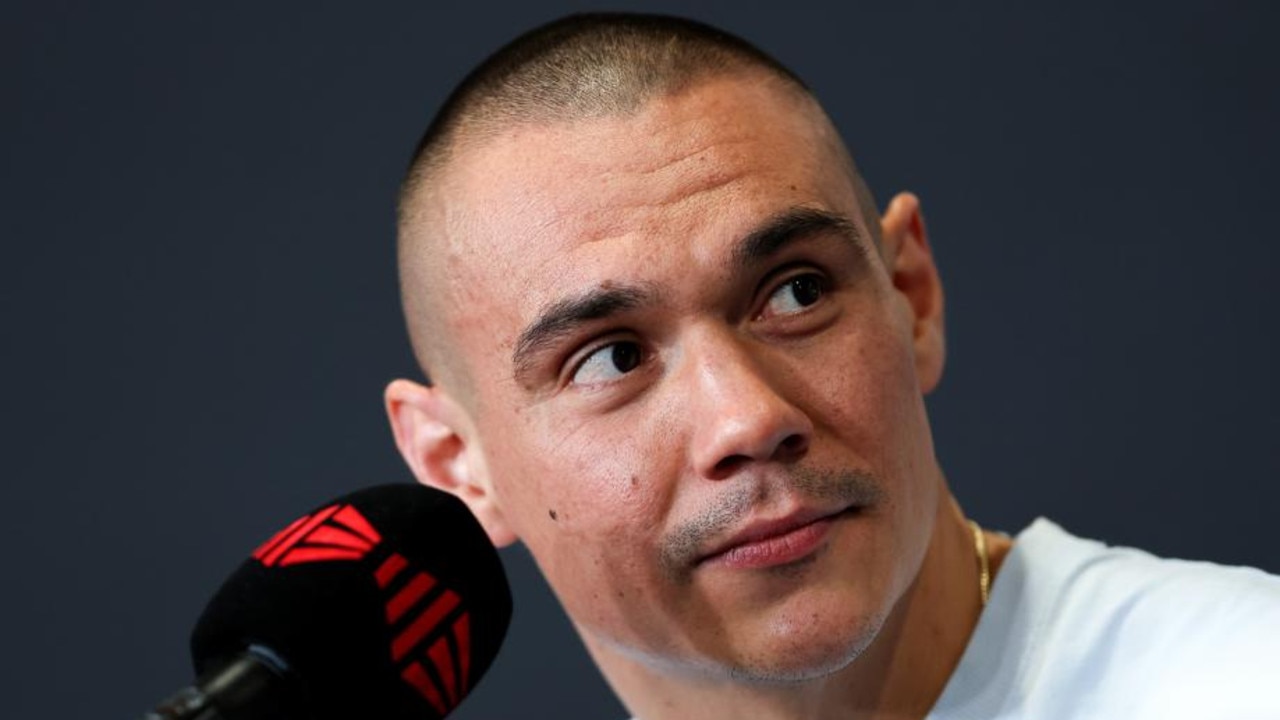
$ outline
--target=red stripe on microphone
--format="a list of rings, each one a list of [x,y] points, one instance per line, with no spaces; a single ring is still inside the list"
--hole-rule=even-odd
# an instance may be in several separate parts
[[[309,515],[304,515],[291,523],[286,527],[273,535],[252,553],[252,557],[261,561],[270,550],[310,517]]]
[[[380,588],[385,589],[399,573],[407,567],[408,563],[404,557],[397,553],[394,553],[387,558],[375,572],[375,578]]]
[[[396,621],[425,595],[436,583],[435,579],[421,571],[403,588],[393,596],[386,606],[387,620],[389,624]]]
[[[313,529],[322,523],[337,511],[339,506],[335,505],[326,508],[316,513],[292,532],[286,540],[273,549],[262,561],[264,565],[271,566],[275,564],[283,554],[291,548]]]
[[[470,640],[469,633],[469,614],[465,612],[457,620],[452,628],[458,649],[459,657],[460,681],[459,685],[460,691],[465,693],[469,687]]]
[[[440,676],[448,697],[450,708],[454,707],[458,702],[458,691],[456,685],[457,677],[450,654],[447,640],[442,636],[430,648],[428,655],[435,666]]]
[[[351,560],[358,560],[362,558],[364,553],[360,551],[341,548],[321,547],[296,547],[291,550],[278,562],[278,566],[283,567],[302,563],[326,561]]]
[[[347,505],[333,519],[344,525],[354,532],[360,535],[372,545],[381,542],[381,536],[373,526],[352,506]]]
[[[404,657],[425,637],[436,628],[444,617],[459,605],[459,597],[452,591],[447,591],[439,597],[403,631],[392,641],[392,654],[393,660],[398,661]]]
[[[353,549],[362,552],[366,552],[372,548],[373,544],[363,537],[339,526],[323,525],[306,537],[306,542],[313,544],[332,545]]]
[[[432,704],[440,716],[444,716],[448,711],[438,690],[422,666],[417,662],[412,662],[402,673],[402,678],[413,687]]]

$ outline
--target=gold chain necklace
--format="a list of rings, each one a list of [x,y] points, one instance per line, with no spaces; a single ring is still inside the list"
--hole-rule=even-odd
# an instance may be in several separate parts
[[[984,534],[980,526],[974,520],[968,520],[974,539],[975,550],[979,567],[979,587],[983,608],[988,603],[991,581],[988,550]]]

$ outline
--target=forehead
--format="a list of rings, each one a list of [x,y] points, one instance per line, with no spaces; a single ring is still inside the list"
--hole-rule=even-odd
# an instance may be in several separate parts
[[[704,194],[752,172],[764,180],[813,180],[829,169],[846,175],[838,140],[822,112],[809,97],[766,76],[706,80],[676,95],[654,98],[633,114],[537,124],[519,124],[458,153],[446,173],[445,194],[449,202],[474,212],[473,221],[519,219],[540,224],[529,228],[522,238],[542,239],[544,226],[555,226],[546,239],[574,244],[599,239],[626,230],[626,221],[644,215],[643,210],[698,202]],[[468,233],[452,234],[451,239],[468,244],[504,241],[485,234],[496,228],[471,226]]]
[[[733,242],[769,216],[798,205],[833,211],[859,220],[851,173],[838,138],[815,102],[797,92],[760,78],[705,81],[677,95],[653,99],[633,115],[515,127],[455,154],[426,212],[441,233],[438,259],[447,268],[448,312],[485,317],[480,343],[508,353],[523,325],[560,296],[616,282],[673,284],[725,266],[723,258]],[[469,364],[477,363],[475,338],[458,337]],[[478,328],[470,321],[454,326],[465,335]]]

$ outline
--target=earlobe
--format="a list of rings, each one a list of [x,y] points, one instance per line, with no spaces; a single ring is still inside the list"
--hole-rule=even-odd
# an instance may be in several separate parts
[[[910,313],[918,381],[922,392],[928,394],[940,383],[945,359],[945,341],[942,285],[932,254],[919,200],[911,193],[901,193],[893,198],[882,217],[882,231],[885,257],[895,290],[899,293]]]
[[[389,384],[384,394],[385,406],[398,449],[417,480],[422,484],[453,494],[465,502],[489,535],[492,542],[499,547],[511,544],[516,538],[504,519],[487,474],[477,442],[468,442],[468,437],[474,437],[463,409],[438,387],[427,387],[409,380],[397,379]]]

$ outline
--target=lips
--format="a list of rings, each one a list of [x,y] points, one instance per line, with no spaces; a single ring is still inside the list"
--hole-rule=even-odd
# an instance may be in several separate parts
[[[807,510],[796,512],[782,518],[752,523],[714,548],[697,562],[704,566],[720,566],[735,569],[758,569],[790,564],[803,560],[819,550],[825,543],[835,523],[857,509],[848,508],[833,512],[829,511]]]

